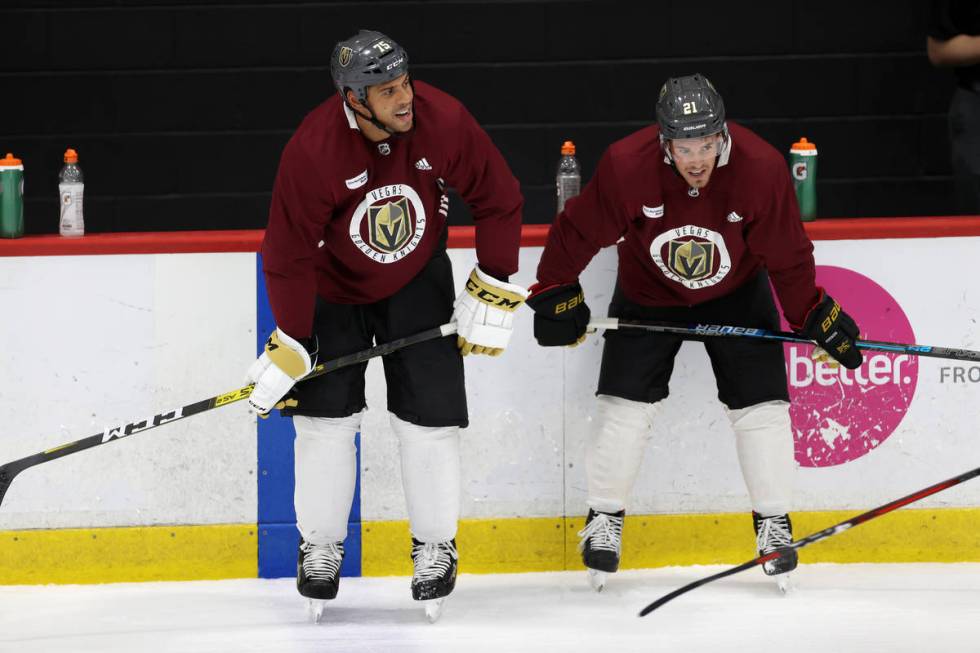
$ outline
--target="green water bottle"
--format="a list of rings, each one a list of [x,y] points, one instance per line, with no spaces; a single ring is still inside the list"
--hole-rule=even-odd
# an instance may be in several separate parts
[[[9,152],[4,159],[0,159],[0,237],[7,238],[17,238],[23,236],[24,231],[23,210],[23,166],[21,160],[15,158]]]
[[[816,183],[817,161],[817,150],[815,144],[809,141],[804,137],[792,145],[790,160],[791,171],[802,221],[815,221],[817,209]]]

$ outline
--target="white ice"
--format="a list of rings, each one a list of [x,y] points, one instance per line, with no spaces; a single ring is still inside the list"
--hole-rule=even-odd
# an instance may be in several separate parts
[[[512,575],[462,575],[438,623],[429,625],[420,606],[410,599],[407,578],[342,578],[339,598],[331,603],[320,625],[309,623],[304,602],[297,594],[292,580],[244,580],[68,586],[0,586],[0,651],[88,652],[92,651],[275,652],[307,651],[516,653],[541,651],[624,653],[633,651],[834,653],[843,652],[929,653],[935,651],[980,652],[980,563],[904,564],[805,565],[794,574],[795,591],[786,598],[756,569],[693,590],[644,618],[637,618],[638,610],[663,594],[724,567],[692,567],[623,572],[611,575],[601,595],[590,590],[584,572],[543,573]]]

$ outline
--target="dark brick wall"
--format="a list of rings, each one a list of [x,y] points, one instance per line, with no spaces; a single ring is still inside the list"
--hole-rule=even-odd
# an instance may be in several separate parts
[[[326,63],[334,42],[364,26],[386,31],[410,51],[414,77],[431,82],[463,100],[501,148],[523,186],[527,201],[526,222],[550,222],[553,209],[553,174],[561,141],[575,139],[587,178],[606,145],[651,121],[655,94],[665,77],[699,71],[710,76],[726,99],[730,117],[752,128],[783,152],[801,135],[819,145],[819,205],[823,217],[946,214],[953,212],[944,115],[952,88],[951,74],[931,68],[924,55],[926,0],[797,2],[784,0],[615,2],[549,1],[262,2],[206,3],[183,0],[1,0],[0,5],[0,155],[11,150],[26,162],[26,227],[31,234],[57,231],[56,178],[64,148],[77,148],[86,177],[86,220],[90,232],[263,227],[279,152],[300,119],[332,92]],[[467,210],[455,201],[453,223],[466,224]]]

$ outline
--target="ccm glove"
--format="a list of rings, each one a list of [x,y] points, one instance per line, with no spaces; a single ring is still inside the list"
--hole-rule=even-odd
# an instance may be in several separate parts
[[[820,299],[808,312],[802,328],[798,332],[815,341],[831,356],[847,368],[854,369],[863,363],[863,355],[856,345],[859,334],[859,328],[851,317],[845,313],[838,303],[822,289]]]
[[[297,381],[307,375],[316,363],[316,351],[310,352],[305,344],[292,338],[277,328],[268,339],[263,353],[252,365],[247,372],[246,381],[256,384],[249,398],[250,405],[261,415],[268,413],[272,408],[276,407]]]
[[[465,356],[471,353],[498,356],[505,350],[511,336],[514,313],[524,302],[527,296],[527,290],[519,286],[498,280],[482,271],[475,266],[466,283],[465,288],[454,304],[453,320],[457,323],[457,341],[461,354]]]
[[[534,336],[540,346],[574,346],[584,341],[591,312],[585,301],[583,291],[578,281],[570,284],[548,286],[544,287],[539,284],[533,285],[527,303],[535,311],[534,324]]]

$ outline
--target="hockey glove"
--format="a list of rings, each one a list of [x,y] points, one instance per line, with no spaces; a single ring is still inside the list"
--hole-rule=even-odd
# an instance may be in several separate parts
[[[855,369],[863,363],[863,355],[856,345],[859,334],[859,328],[851,317],[845,313],[838,303],[821,288],[819,301],[807,312],[803,327],[798,332],[815,341],[832,357],[849,369]]]
[[[543,287],[539,284],[532,285],[527,303],[535,311],[534,326],[534,336],[540,346],[575,346],[584,341],[589,320],[591,316],[590,310],[584,299],[584,295],[580,285],[577,281],[573,283]]]
[[[482,271],[478,267],[474,267],[464,289],[454,304],[453,320],[457,323],[457,342],[462,355],[472,354],[500,355],[507,345],[511,336],[514,313],[524,302],[528,292],[519,286],[498,280]]]
[[[257,413],[265,414],[278,404],[298,380],[307,375],[316,364],[316,351],[309,352],[305,344],[292,338],[277,328],[268,339],[263,353],[252,365],[247,372],[246,381],[255,385],[248,401]]]

